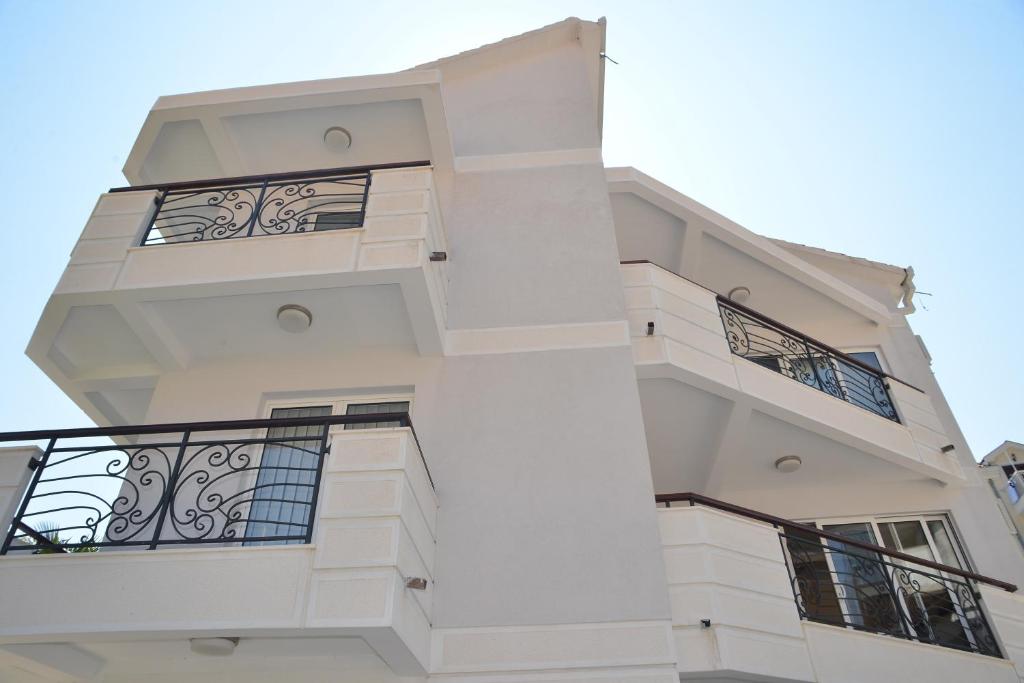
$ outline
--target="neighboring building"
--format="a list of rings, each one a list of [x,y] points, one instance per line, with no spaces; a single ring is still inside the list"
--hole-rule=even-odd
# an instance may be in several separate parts
[[[1011,583],[1024,582],[1024,564],[931,371],[925,347],[907,324],[914,290],[910,270],[764,238],[632,168],[604,168],[601,153],[605,25],[572,19],[400,73],[166,96],[152,108],[124,167],[130,186],[100,195],[26,352],[102,429],[0,434],[0,514],[13,522],[0,559],[0,679],[8,680],[360,682],[425,681],[449,683],[747,681],[1017,681],[1024,672],[1024,604]]]
[[[1024,445],[1011,441],[1006,441],[981,459],[982,475],[986,477],[995,495],[1002,503],[1009,526],[1020,542],[1024,543],[1024,480]]]

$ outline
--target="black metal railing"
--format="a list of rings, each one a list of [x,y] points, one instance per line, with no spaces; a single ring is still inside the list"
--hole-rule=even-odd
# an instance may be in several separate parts
[[[656,495],[656,503],[668,506],[677,503],[706,506],[771,524],[778,529],[799,616],[806,620],[907,639],[1001,658],[1000,647],[983,611],[977,584],[984,583],[1012,592],[1018,588],[1014,585],[959,568],[935,562],[693,493]]]
[[[156,210],[139,243],[143,246],[327,231],[361,227],[364,221],[372,170],[422,166],[430,163],[421,161],[360,167],[262,175],[133,187],[113,188],[111,192],[157,190]]]
[[[343,424],[348,428],[374,428],[383,425],[413,428],[408,413],[381,413],[377,414],[229,421],[0,433],[0,441],[46,441],[42,455],[28,464],[34,471],[0,552],[80,552],[115,546],[153,549],[164,545],[215,544],[263,545],[311,542],[323,464],[329,448],[329,426]]]
[[[788,531],[782,534],[789,561],[790,576],[800,616],[811,621],[893,636],[991,656],[1001,656],[998,644],[981,608],[979,594],[971,583],[940,571],[927,571],[913,562],[891,560],[886,553],[850,545],[849,540],[821,539],[816,532]]]
[[[722,296],[718,296],[718,305],[727,341],[732,353],[806,385],[898,423],[900,420],[888,388],[885,374],[858,360]]]

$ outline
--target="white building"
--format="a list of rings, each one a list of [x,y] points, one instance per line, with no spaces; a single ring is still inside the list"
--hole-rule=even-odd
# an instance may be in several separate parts
[[[750,681],[1019,681],[1024,672],[1024,604],[1012,584],[1024,581],[1023,558],[930,370],[927,351],[907,323],[913,295],[912,271],[759,236],[633,168],[604,168],[601,156],[605,23],[570,20],[399,73],[167,96],[152,108],[124,168],[131,186],[102,194],[39,321],[27,353],[103,429],[0,434],[0,515],[13,521],[0,558],[0,679],[5,681],[348,682],[432,681],[436,683]]]

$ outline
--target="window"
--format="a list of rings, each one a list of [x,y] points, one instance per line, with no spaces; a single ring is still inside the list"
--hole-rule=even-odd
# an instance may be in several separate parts
[[[794,576],[795,585],[799,586],[804,615],[812,620],[936,643],[967,650],[977,649],[971,625],[973,605],[964,607],[950,580],[941,572],[835,540],[818,538],[806,533],[789,532],[787,536],[786,549]],[[894,551],[957,568],[967,567],[966,558],[945,515],[894,517],[809,523],[819,528],[854,540],[881,546]]]
[[[345,415],[363,415],[389,413],[404,413],[408,412],[410,405],[409,401],[392,401],[390,402],[362,403],[349,403],[346,408]],[[396,427],[402,426],[399,421],[386,421],[382,422],[374,422],[346,424],[344,429],[366,429]]]
[[[352,210],[354,211],[340,211],[320,212],[315,214],[314,227],[314,231],[322,231],[362,227],[362,215],[360,211]]]
[[[267,439],[281,439],[279,443],[267,443],[263,449],[252,498],[245,535],[251,537],[294,536],[305,532],[310,518],[316,475],[319,470],[320,449],[326,429],[326,425],[304,425],[292,427],[275,427],[267,430]],[[332,414],[330,405],[293,408],[277,408],[271,411],[271,418],[321,417]],[[261,545],[302,543],[298,538],[245,543],[248,545]],[[294,437],[309,437],[298,440]]]
[[[881,372],[885,372],[876,352],[872,351],[849,351],[847,355]]]
[[[294,536],[303,533],[309,524],[317,472],[320,466],[320,449],[328,428],[323,425],[306,425],[294,427],[276,427],[267,430],[267,440],[281,440],[264,446],[258,467],[246,524],[245,536],[267,538]],[[313,402],[308,405],[293,403],[270,407],[269,418],[324,417],[334,415],[366,415],[382,413],[408,413],[411,403],[407,398],[373,397],[369,400],[337,399]],[[399,420],[346,424],[343,429],[371,429],[397,427],[401,425]],[[302,543],[303,539],[286,539],[250,541],[244,545],[270,545]]]

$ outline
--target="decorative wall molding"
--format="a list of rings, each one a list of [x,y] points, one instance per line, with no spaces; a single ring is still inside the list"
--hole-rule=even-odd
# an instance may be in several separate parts
[[[630,346],[629,328],[625,321],[602,322],[556,325],[522,326],[452,330],[447,331],[446,355],[475,355],[573,349]]]
[[[455,157],[455,172],[480,172],[542,167],[584,164],[603,164],[601,148],[582,148],[580,149],[558,150],[521,153]]]
[[[666,621],[654,621],[578,624],[435,629],[432,634],[432,671],[436,673],[467,673],[528,671],[556,671],[564,669],[592,669],[611,666],[622,667],[627,666],[648,667],[660,665],[674,668],[675,660],[671,623]],[[575,676],[572,680],[592,680],[592,677]],[[664,680],[658,676],[651,680]]]

